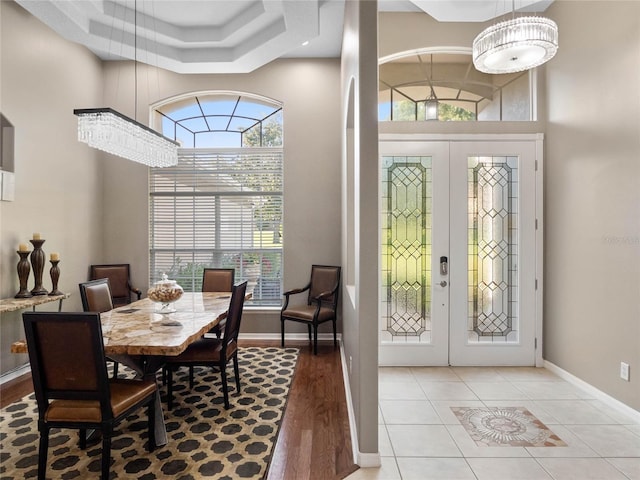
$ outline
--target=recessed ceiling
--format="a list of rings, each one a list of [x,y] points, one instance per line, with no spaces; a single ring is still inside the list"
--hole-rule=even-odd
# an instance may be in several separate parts
[[[345,0],[15,0],[25,9],[68,40],[84,45],[104,60],[133,59],[180,73],[244,73],[252,71],[278,58],[298,58],[339,57],[341,49]],[[440,21],[484,21],[505,13],[505,2],[478,0],[379,0],[379,11],[423,11]],[[518,0],[518,11],[532,10],[543,11],[553,0],[542,1]]]

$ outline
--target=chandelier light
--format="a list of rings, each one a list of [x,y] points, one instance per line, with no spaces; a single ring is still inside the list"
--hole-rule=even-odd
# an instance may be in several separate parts
[[[87,144],[91,147],[152,167],[164,167],[173,166],[178,163],[178,143],[164,136],[150,128],[110,108],[93,108],[91,109],[75,109],[74,114],[78,116],[78,140]],[[135,86],[134,105],[135,116],[137,117],[137,0],[134,9],[134,79]]]
[[[439,103],[436,97],[432,87],[430,97],[425,101],[425,120],[439,120]]]
[[[87,144],[91,147],[152,167],[166,167],[176,165],[178,157],[178,144],[146,126],[110,108],[96,108],[92,109],[75,109],[74,114],[78,116],[78,140]]]
[[[473,62],[476,69],[484,73],[499,74],[519,72],[536,67],[548,61],[556,54],[558,47],[558,29],[556,23],[549,19],[542,17],[531,16],[527,17],[520,17],[498,23],[484,30],[473,40]]]

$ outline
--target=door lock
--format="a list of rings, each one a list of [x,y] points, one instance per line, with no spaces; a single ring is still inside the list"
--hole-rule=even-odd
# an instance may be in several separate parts
[[[445,287],[447,286],[447,281],[444,280],[440,282],[440,286]]]
[[[441,256],[440,259],[440,274],[444,276],[448,275],[448,258],[445,256]]]

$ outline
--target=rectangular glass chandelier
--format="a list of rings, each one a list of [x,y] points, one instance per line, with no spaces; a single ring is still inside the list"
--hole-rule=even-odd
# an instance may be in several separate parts
[[[78,140],[85,143],[94,148],[152,167],[165,167],[177,165],[178,156],[178,143],[165,137],[159,133],[140,123],[110,108],[96,108],[92,109],[75,109],[74,114],[78,116]]]

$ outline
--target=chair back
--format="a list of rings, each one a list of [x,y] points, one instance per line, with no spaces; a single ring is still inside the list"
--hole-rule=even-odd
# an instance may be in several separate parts
[[[100,317],[98,313],[62,312],[23,312],[23,320],[35,394],[40,417],[46,413],[50,400],[60,399],[67,400],[82,400],[99,402],[103,421],[113,416],[110,404],[110,391],[104,351]]]
[[[94,280],[108,277],[111,291],[112,302],[117,305],[122,305],[131,303],[130,281],[130,264],[110,264],[108,265],[91,265],[90,270],[90,280]]]
[[[211,268],[205,268],[203,273],[202,292],[231,292],[234,284],[235,269]]]
[[[325,292],[332,292],[332,294],[322,300],[323,305],[331,308],[335,310],[337,308],[341,270],[340,266],[312,265],[310,285],[308,299],[308,304],[311,305],[317,296]]]
[[[235,342],[237,343],[245,298],[247,286],[247,281],[244,281],[233,286],[230,304],[224,329],[224,334],[222,340],[224,348]]]
[[[79,284],[80,294],[84,312],[105,312],[113,309],[112,296],[109,278],[103,278]]]

